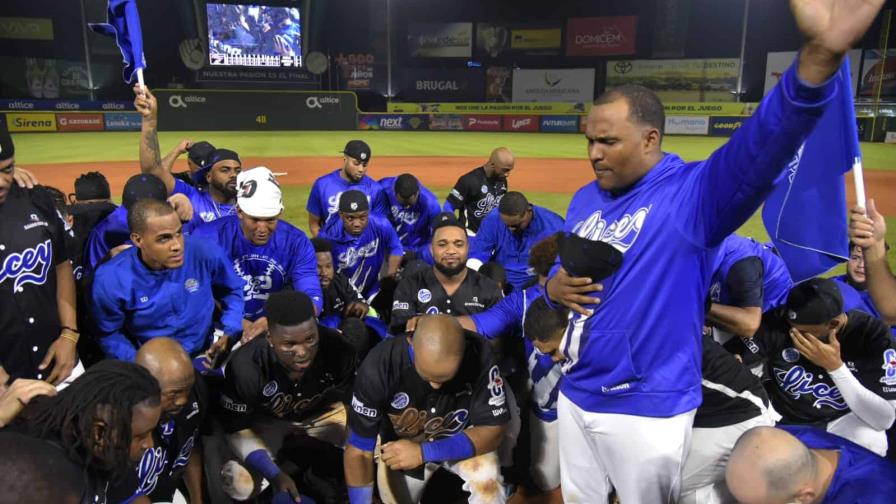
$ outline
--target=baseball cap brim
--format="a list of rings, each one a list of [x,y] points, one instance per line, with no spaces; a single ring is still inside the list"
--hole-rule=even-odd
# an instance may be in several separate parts
[[[586,239],[574,234],[565,234],[561,236],[559,255],[561,263],[568,273],[576,277],[586,277],[595,282],[605,279],[617,271],[623,262],[623,254],[613,246],[605,242]]]

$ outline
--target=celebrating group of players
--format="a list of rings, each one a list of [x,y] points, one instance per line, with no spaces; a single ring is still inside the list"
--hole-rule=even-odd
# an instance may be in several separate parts
[[[791,2],[799,26],[807,40],[797,61],[746,124],[708,160],[688,163],[661,149],[664,108],[654,93],[640,86],[617,87],[598,98],[587,118],[588,153],[597,180],[577,191],[564,218],[507,189],[515,159],[508,148],[496,148],[484,165],[462,176],[443,204],[410,173],[375,181],[367,175],[372,149],[360,139],[345,144],[342,167],[317,179],[307,201],[310,236],[280,218],[285,207],[276,174],[264,167],[244,168],[237,152],[186,139],[163,158],[158,141],[156,100],[147,88],[135,88],[135,106],[141,114],[140,173],[128,179],[117,207],[102,174],[82,174],[68,197],[15,166],[15,148],[7,132],[0,134],[0,356],[3,388],[0,394],[0,502],[171,502],[178,488],[192,502],[419,502],[439,468],[455,475],[471,503],[494,503],[560,489],[565,502],[692,503],[888,502],[896,489],[896,467],[884,458],[896,412],[896,341],[888,324],[896,322],[896,279],[887,267],[883,217],[872,206],[851,210],[852,256],[845,276],[794,284],[775,250],[732,233],[753,214],[836,92],[835,73],[845,52],[870,24],[882,2]],[[189,172],[172,173],[174,161],[187,153]],[[451,500],[442,492],[428,497],[433,503]]]

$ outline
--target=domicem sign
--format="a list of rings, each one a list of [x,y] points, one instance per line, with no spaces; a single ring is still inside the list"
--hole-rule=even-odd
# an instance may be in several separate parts
[[[572,18],[568,20],[566,52],[567,56],[595,56],[626,55],[635,54],[636,16],[619,16],[617,17],[602,17]]]

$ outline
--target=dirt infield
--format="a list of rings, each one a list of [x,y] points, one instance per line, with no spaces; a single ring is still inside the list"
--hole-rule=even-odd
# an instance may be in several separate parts
[[[509,184],[514,190],[562,193],[571,194],[594,177],[586,159],[519,158]],[[484,158],[458,157],[381,157],[373,159],[369,174],[376,179],[408,172],[413,173],[426,185],[432,187],[451,187],[460,175],[484,162]],[[73,191],[73,182],[81,173],[98,170],[105,174],[115,195],[119,194],[126,180],[138,171],[137,162],[96,162],[29,165],[25,168],[32,170],[43,184],[55,186],[67,193]],[[340,166],[340,159],[335,157],[279,157],[257,158],[249,157],[243,159],[244,166],[267,166],[275,172],[287,172],[279,179],[283,184],[298,185],[310,185],[318,177]],[[896,195],[896,172],[878,171],[865,171],[866,190],[869,197],[875,197],[879,210],[886,215],[896,215],[896,198],[889,196]],[[852,175],[847,175],[847,194],[851,205],[853,201]],[[180,159],[175,167],[175,171],[186,170],[186,161]]]

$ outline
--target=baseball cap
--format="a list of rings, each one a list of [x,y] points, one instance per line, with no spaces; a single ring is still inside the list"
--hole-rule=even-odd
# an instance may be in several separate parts
[[[345,155],[363,162],[369,162],[371,155],[371,150],[367,143],[361,140],[351,140],[346,145],[343,151],[342,151]]]
[[[237,177],[237,204],[242,212],[254,217],[263,218],[274,217],[281,213],[283,209],[281,190],[272,172],[266,167],[261,166],[241,172]]]
[[[617,249],[608,243],[601,241],[590,240],[574,234],[564,233],[560,240],[559,255],[562,266],[573,276],[590,278],[594,282],[604,279],[614,273],[622,264],[623,254]]]
[[[163,181],[159,178],[150,174],[140,174],[130,177],[124,187],[122,197],[122,204],[128,211],[139,199],[155,199],[161,201],[165,201],[168,196],[168,191]]]
[[[343,192],[339,200],[338,211],[343,213],[360,212],[369,210],[369,203],[366,194],[357,190],[348,190],[350,191]]]
[[[215,147],[207,141],[200,141],[199,142],[193,143],[188,150],[188,159],[200,167],[205,165],[210,155],[215,151]]]
[[[7,129],[5,120],[0,120],[0,161],[4,161],[11,158],[15,155],[15,151],[11,136]]]
[[[431,222],[431,226],[433,233],[438,229],[444,227],[457,227],[465,230],[464,226],[460,222],[452,212],[441,212],[434,217]]]
[[[111,199],[111,191],[107,180],[104,175],[99,172],[89,172],[79,176],[74,183],[75,193],[75,199],[83,201],[92,200],[107,199]]]
[[[843,312],[843,300],[839,289],[834,281],[826,278],[814,278],[794,286],[788,295],[786,305],[786,314],[788,322],[795,324],[813,325],[826,323]]]
[[[238,154],[234,151],[227,149],[216,149],[207,156],[205,163],[193,174],[193,181],[200,185],[207,185],[206,174],[213,165],[221,161],[228,160],[234,160],[241,164],[241,161]]]

